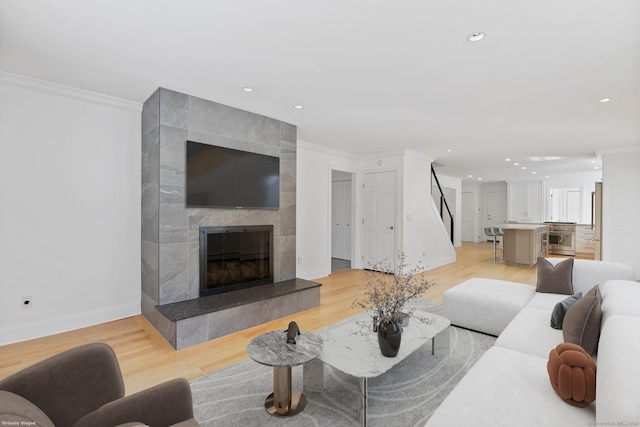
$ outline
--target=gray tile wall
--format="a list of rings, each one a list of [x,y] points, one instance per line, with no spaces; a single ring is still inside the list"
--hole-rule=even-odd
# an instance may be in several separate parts
[[[149,315],[155,304],[165,304],[199,297],[199,247],[199,226],[256,225],[270,224],[274,226],[274,278],[276,282],[295,278],[296,194],[296,146],[297,130],[295,126],[274,119],[159,87],[144,104],[142,114],[142,273],[143,313]],[[280,157],[281,185],[280,210],[185,208],[185,144],[186,140],[216,145]],[[156,316],[148,315],[149,320]]]

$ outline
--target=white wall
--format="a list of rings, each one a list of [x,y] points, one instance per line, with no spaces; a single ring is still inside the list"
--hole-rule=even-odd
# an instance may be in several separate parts
[[[339,170],[354,173],[354,191],[352,197],[354,233],[353,268],[362,268],[362,243],[360,238],[362,230],[362,188],[363,176],[367,173],[394,170],[397,178],[396,249],[404,249],[411,264],[420,260],[429,268],[455,261],[455,253],[430,196],[430,160],[417,153],[408,152],[380,153],[359,158],[352,154],[298,141],[297,153],[297,233],[296,242],[298,262],[297,267],[297,277],[312,279],[327,276],[331,271],[330,261],[331,209],[331,170]]]
[[[455,193],[455,200],[451,201],[447,200],[453,212],[455,228],[454,233],[454,247],[461,247],[461,226],[462,214],[461,209],[462,201],[462,180],[458,178],[455,178],[444,175],[438,174],[438,180],[443,189],[452,189]],[[445,221],[448,221],[448,215],[444,214]]]
[[[407,256],[407,263],[411,268],[420,260],[426,268],[433,268],[456,261],[456,254],[445,227],[439,215],[438,208],[430,194],[431,186],[431,164],[434,159],[408,151],[404,154],[403,173],[403,239],[404,243],[403,248]],[[460,198],[461,181],[438,175],[442,186],[456,189],[457,198]],[[460,224],[460,219],[456,213],[456,224]],[[459,237],[459,231],[454,234]],[[460,204],[459,199],[456,205]]]
[[[0,218],[3,230],[0,245],[0,345],[100,323],[140,313],[140,172],[141,158],[140,119],[141,105],[0,72],[0,192],[2,199]],[[33,297],[31,309],[21,309],[21,297]]]
[[[331,273],[330,255],[331,217],[331,193],[332,169],[355,173],[360,169],[359,163],[351,154],[298,141],[297,152],[297,186],[296,197],[297,211],[296,240],[297,262],[296,275],[301,278],[310,279],[327,276]],[[359,192],[352,192],[352,215],[356,218],[360,217],[360,207]],[[352,249],[352,253],[359,253],[359,242],[357,238]],[[357,236],[360,225],[359,221],[354,221],[354,232]],[[359,175],[354,175],[356,188],[360,182]],[[354,258],[352,262],[358,267],[359,258]]]
[[[632,150],[613,151],[601,153],[603,164],[603,195],[602,260],[621,262],[631,265],[636,271],[637,278],[640,280],[640,147]]]

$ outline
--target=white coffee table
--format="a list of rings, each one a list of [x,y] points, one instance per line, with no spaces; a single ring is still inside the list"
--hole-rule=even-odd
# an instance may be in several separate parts
[[[318,358],[304,364],[304,390],[313,391],[323,390],[323,362],[347,374],[359,379],[359,420],[363,427],[367,425],[367,380],[382,375],[424,345],[431,342],[433,355],[441,357],[449,354],[449,331],[450,321],[443,316],[416,310],[411,318],[408,326],[404,328],[399,352],[396,357],[390,358],[382,355],[379,348],[377,334],[372,327],[372,315],[368,312],[362,313],[328,327],[315,333],[323,340],[323,349]]]

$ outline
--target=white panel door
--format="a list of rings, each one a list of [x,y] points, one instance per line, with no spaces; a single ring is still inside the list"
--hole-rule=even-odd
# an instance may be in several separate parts
[[[331,258],[339,258],[340,247],[341,245],[340,222],[341,221],[340,214],[340,205],[342,198],[341,196],[342,188],[341,182],[334,182],[332,184],[332,192],[331,233]]]
[[[369,268],[374,264],[387,259],[393,269],[395,265],[395,172],[367,173],[364,178],[364,232],[365,240],[363,251],[364,268]]]
[[[475,241],[474,234],[475,212],[474,197],[474,193],[470,192],[462,192],[461,197],[462,197],[461,202],[462,206],[461,217],[461,241]]]
[[[347,260],[351,260],[351,190],[352,181],[334,181],[332,184],[332,226],[331,257]]]
[[[487,192],[487,216],[486,227],[497,227],[506,221],[507,207],[507,192]]]

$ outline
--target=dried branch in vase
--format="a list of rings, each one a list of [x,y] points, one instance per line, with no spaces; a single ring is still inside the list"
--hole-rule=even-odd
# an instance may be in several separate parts
[[[378,322],[390,323],[396,322],[402,314],[413,314],[413,309],[405,309],[406,302],[421,295],[436,283],[426,281],[421,263],[410,269],[407,269],[406,256],[403,251],[398,251],[396,266],[392,267],[388,259],[370,265],[371,269],[365,271],[367,282],[364,288],[365,298],[358,298],[353,302],[352,307],[360,307],[372,311]]]

